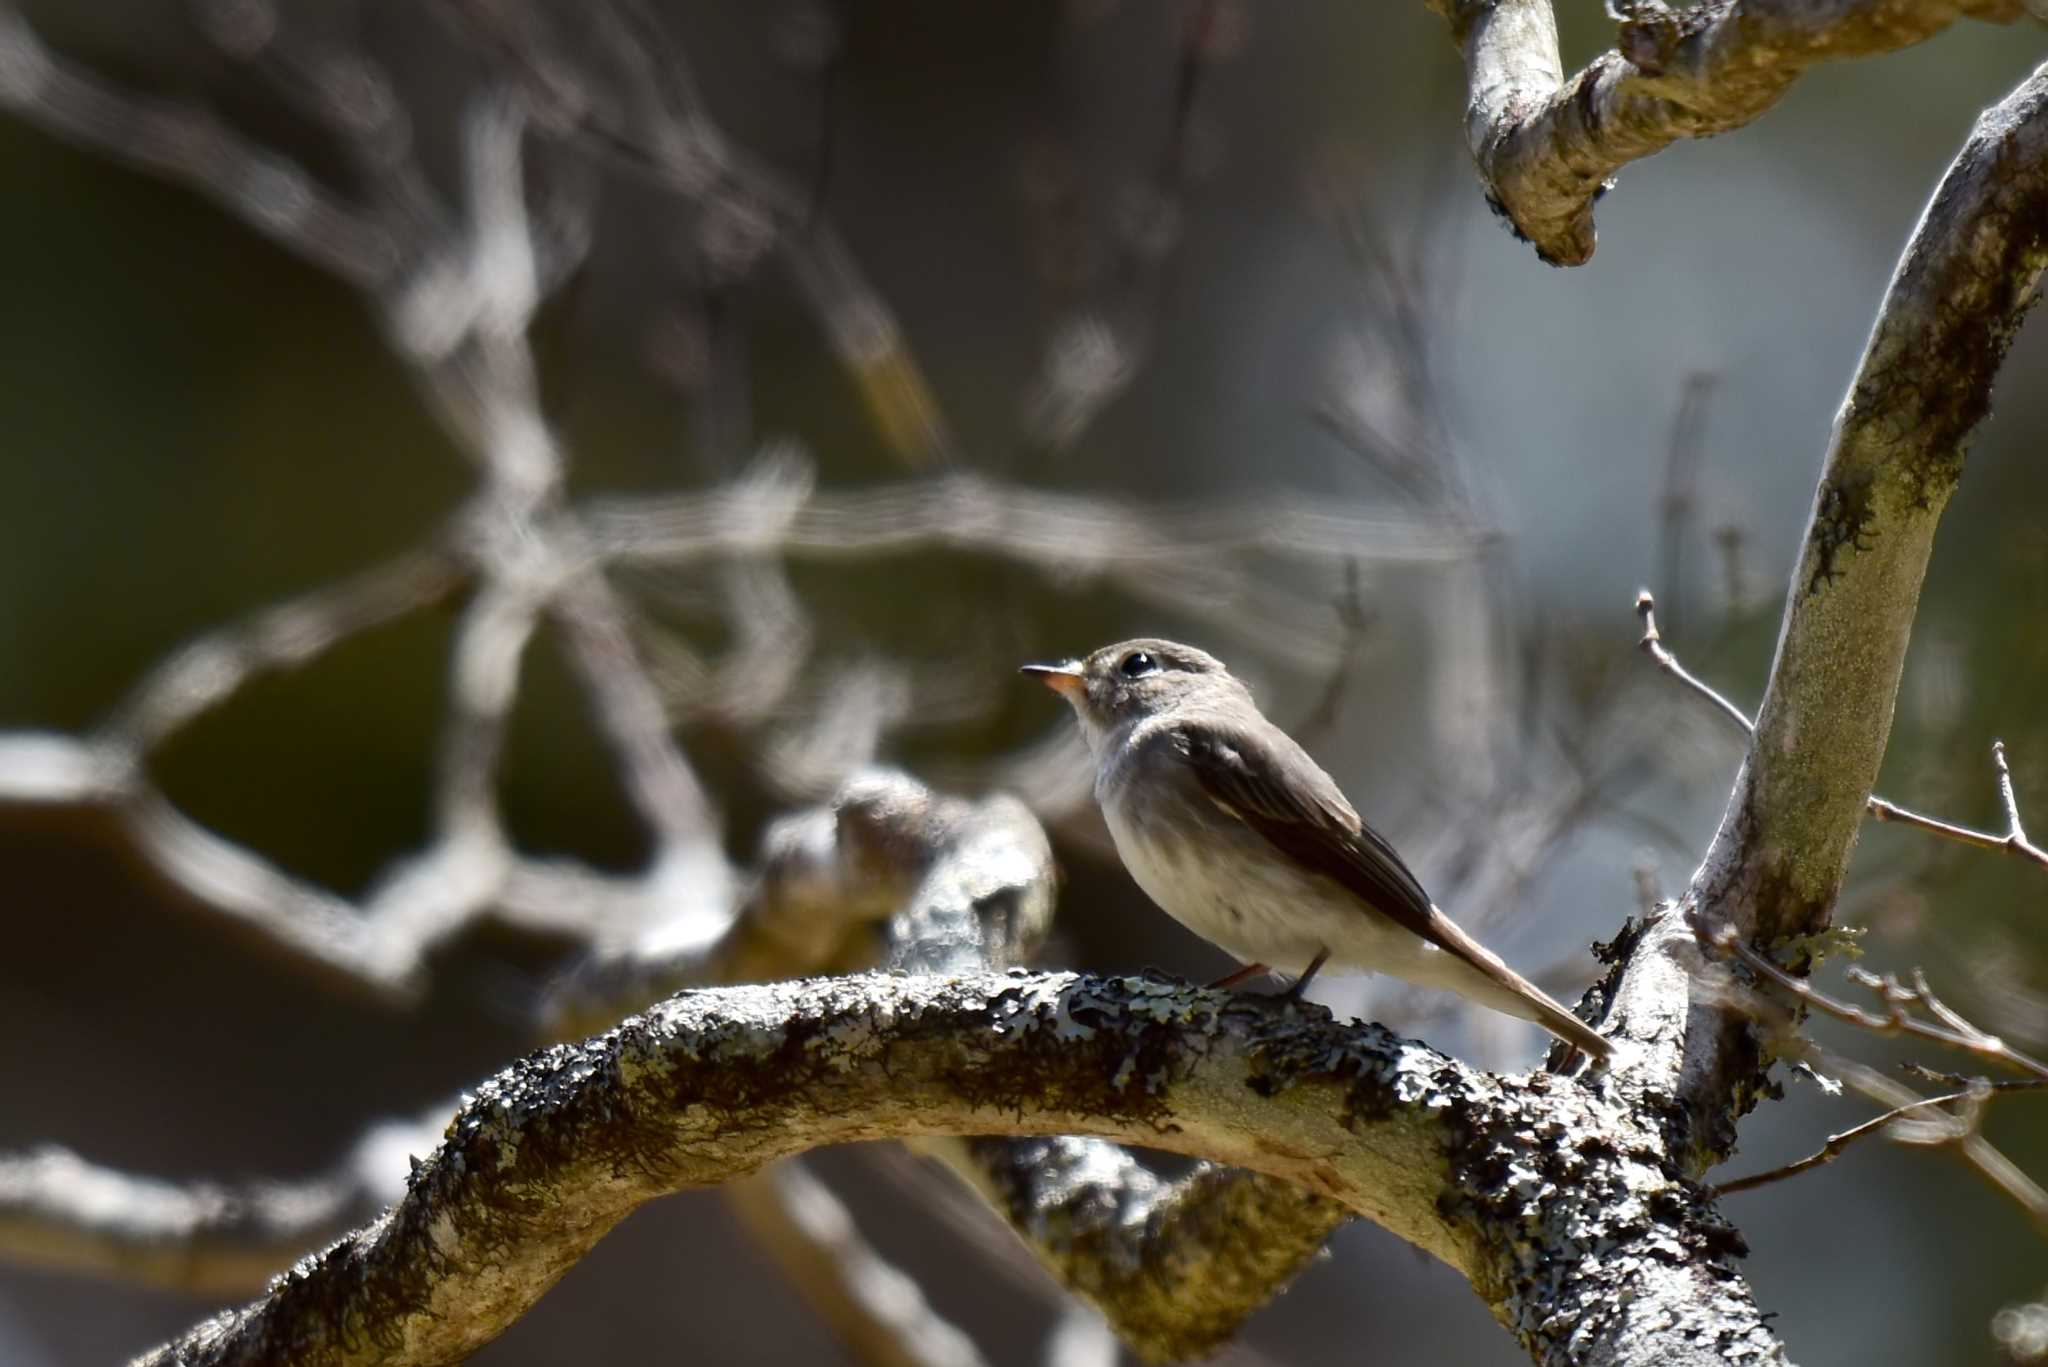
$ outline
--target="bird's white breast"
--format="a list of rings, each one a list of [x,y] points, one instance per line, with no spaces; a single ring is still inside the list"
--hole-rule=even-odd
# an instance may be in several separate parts
[[[1104,747],[1110,758],[1098,771],[1097,797],[1123,864],[1149,897],[1184,926],[1245,962],[1262,962],[1284,971],[1299,971],[1333,936],[1333,927],[1358,916],[1354,907],[1334,896],[1334,885],[1296,868],[1253,831],[1218,807],[1189,772],[1155,749],[1170,744],[1170,738],[1141,722],[1126,742]]]

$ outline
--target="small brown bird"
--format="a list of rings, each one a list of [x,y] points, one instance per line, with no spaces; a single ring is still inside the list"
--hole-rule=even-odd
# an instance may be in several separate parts
[[[1109,645],[1078,661],[1022,667],[1064,696],[1077,715],[1097,768],[1095,792],[1123,862],[1144,891],[1173,917],[1247,966],[1218,985],[1231,985],[1269,969],[1302,967],[1295,994],[1328,962],[1446,989],[1504,1013],[1533,1021],[1599,1060],[1611,1057],[1614,1045],[1480,944],[1436,907],[1391,845],[1363,823],[1335,783],[1294,740],[1262,715],[1247,690],[1218,660],[1198,649],[1158,638]]]

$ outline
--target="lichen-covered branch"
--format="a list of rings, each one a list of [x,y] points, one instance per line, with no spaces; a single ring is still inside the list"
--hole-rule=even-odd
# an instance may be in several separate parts
[[[766,835],[753,889],[737,915],[710,941],[671,947],[655,944],[591,962],[564,980],[551,997],[547,1027],[556,1035],[597,1027],[686,984],[756,981],[876,963],[902,973],[972,973],[1024,963],[1049,929],[1057,874],[1042,829],[1022,804],[1001,794],[975,803],[946,797],[901,774],[878,770],[845,784],[829,806],[784,817]],[[941,1143],[926,1146],[980,1192],[1063,1284],[1098,1308],[1128,1345],[1155,1357],[1183,1357],[1213,1348],[1288,1284],[1351,1212],[1290,1183],[1240,1169],[1206,1167],[1173,1183],[1156,1177],[1114,1143],[1067,1136],[1053,1141]],[[818,1304],[837,1320],[853,1314],[837,1279],[806,1281],[828,1292]],[[752,1189],[740,1197],[744,1210],[761,1217],[768,1195]],[[773,1226],[787,1244],[796,1230],[784,1219]],[[884,1336],[899,1351],[915,1351],[915,1342]]]
[[[1621,168],[1683,139],[1708,137],[1745,125],[1765,113],[1810,65],[1886,53],[1926,40],[1962,17],[2009,23],[2026,12],[2018,0],[1717,0],[1696,6],[1629,5],[1614,47],[1566,81],[1559,54],[1552,0],[1429,0],[1449,22],[1467,70],[1466,132],[1491,205],[1552,265],[1583,265],[1595,248],[1594,203]]]
[[[1031,1139],[984,1138],[928,1143],[925,1148],[961,1174],[1014,1228],[1060,1283],[1103,1313],[1125,1345],[1150,1361],[1180,1361],[1204,1358],[1230,1339],[1249,1316],[1284,1290],[1322,1250],[1333,1231],[1354,1216],[1349,1207],[1291,1182],[1245,1169],[1207,1164],[1172,1182],[1149,1172],[1123,1148],[1101,1140],[1066,1136]]]
[[[1317,1009],[1129,978],[985,973],[963,977],[874,976],[685,993],[593,1040],[539,1052],[478,1088],[387,1216],[281,1277],[261,1301],[207,1322],[144,1361],[199,1366],[287,1359],[307,1367],[374,1361],[389,1367],[456,1361],[499,1333],[634,1206],[672,1191],[722,1182],[819,1145],[896,1136],[1089,1134],[1245,1166],[1314,1190],[1400,1235],[1463,1272],[1538,1360],[1657,1364],[1782,1360],[1734,1266],[1741,1242],[1664,1159],[1660,1127],[1627,1089],[1545,1076],[1494,1078],[1372,1026],[1340,1027]]]

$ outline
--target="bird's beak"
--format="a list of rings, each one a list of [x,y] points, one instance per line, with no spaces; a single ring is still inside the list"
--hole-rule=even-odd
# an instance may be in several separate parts
[[[1070,698],[1077,697],[1082,688],[1084,677],[1077,661],[1058,664],[1026,664],[1020,668],[1020,673],[1036,677],[1050,688]]]

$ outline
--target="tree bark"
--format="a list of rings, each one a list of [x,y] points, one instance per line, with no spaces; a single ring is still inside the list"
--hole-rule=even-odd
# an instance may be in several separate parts
[[[457,1361],[503,1330],[635,1205],[673,1191],[721,1183],[815,1146],[889,1137],[998,1133],[1090,1135],[1216,1159],[1285,1179],[1377,1222],[1461,1271],[1538,1360],[1629,1364],[1783,1360],[1735,1268],[1742,1242],[1667,1161],[1657,1116],[1615,1078],[1491,1077],[1374,1026],[1340,1027],[1322,1010],[1133,978],[985,973],[958,978],[874,976],[687,992],[586,1043],[542,1050],[487,1082],[451,1123],[441,1149],[417,1167],[404,1200],[378,1222],[287,1273],[259,1303],[206,1322],[146,1363],[432,1364]]]

